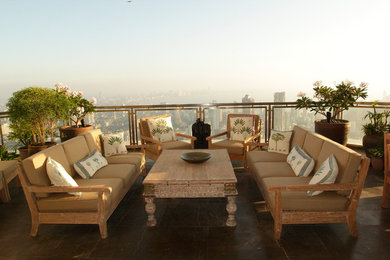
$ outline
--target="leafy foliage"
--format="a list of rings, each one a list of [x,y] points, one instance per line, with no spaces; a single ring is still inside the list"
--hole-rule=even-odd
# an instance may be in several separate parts
[[[367,113],[364,117],[364,119],[368,119],[371,121],[368,123],[363,125],[363,130],[366,135],[382,134],[386,131],[390,131],[390,122],[388,122],[390,115],[390,111],[378,112],[376,110],[377,101],[376,101],[372,104],[373,108],[373,112],[369,111]]]

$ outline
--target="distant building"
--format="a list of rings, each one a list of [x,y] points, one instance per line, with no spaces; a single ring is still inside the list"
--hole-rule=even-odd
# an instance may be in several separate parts
[[[242,98],[242,103],[254,103],[255,101],[255,99],[254,98],[247,94]],[[243,109],[243,113],[246,114],[254,114],[254,109],[252,108],[248,109]]]
[[[286,122],[285,109],[283,108],[275,108],[274,111],[274,124],[273,128],[279,130],[285,130],[286,128]],[[274,102],[285,102],[285,92],[275,92],[274,95]]]

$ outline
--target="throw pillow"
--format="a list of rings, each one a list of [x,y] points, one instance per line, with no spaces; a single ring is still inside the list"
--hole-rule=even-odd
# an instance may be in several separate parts
[[[51,182],[54,186],[68,186],[77,187],[79,186],[75,181],[68,173],[65,169],[61,164],[50,157],[47,158],[46,166],[47,174]],[[81,195],[81,192],[69,192],[69,194],[79,196]]]
[[[147,119],[147,121],[150,133],[153,139],[162,142],[172,141],[175,140],[175,137],[171,120],[171,118],[172,117],[168,116],[166,117],[151,119]]]
[[[269,141],[268,151],[270,152],[274,152],[284,154],[288,154],[290,150],[290,140],[292,135],[292,131],[285,131],[271,130],[271,133]]]
[[[321,165],[310,181],[309,184],[330,184],[334,183],[338,174],[338,166],[335,158],[333,154],[331,154]],[[324,191],[307,191],[307,195],[312,196],[317,195],[323,192]]]
[[[123,139],[123,132],[118,134],[101,135],[101,139],[102,143],[104,156],[107,157],[118,154],[127,154],[127,149]]]
[[[255,134],[255,116],[253,115],[250,115],[246,116],[231,116],[230,119],[230,140],[237,141],[243,141],[247,138]]]
[[[310,174],[314,167],[315,162],[314,161],[311,157],[306,154],[303,149],[300,148],[299,145],[295,144],[295,145],[287,157],[287,161],[293,170],[297,177],[306,177]]]
[[[91,154],[79,161],[74,163],[74,167],[77,173],[84,179],[88,179],[92,177],[99,169],[107,165],[108,163],[106,159],[95,149]]]

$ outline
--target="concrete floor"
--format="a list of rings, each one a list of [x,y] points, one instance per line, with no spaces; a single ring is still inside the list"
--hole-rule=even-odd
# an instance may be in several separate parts
[[[30,215],[22,190],[15,182],[10,183],[12,200],[6,204],[0,202],[0,259],[93,259],[390,259],[390,209],[380,208],[381,192],[379,186],[383,186],[383,173],[370,169],[363,194],[359,204],[357,220],[359,233],[359,238],[350,237],[346,224],[290,225],[284,226],[281,241],[273,240],[273,221],[270,213],[265,210],[260,193],[250,175],[244,170],[236,171],[239,195],[237,199],[237,227],[231,228],[225,226],[227,214],[225,209],[226,203],[225,199],[172,199],[156,200],[156,215],[158,223],[156,227],[150,228],[146,227],[146,216],[142,194],[142,177],[140,177],[110,218],[108,222],[108,239],[100,239],[98,225],[41,225],[37,237],[33,238],[29,237]]]

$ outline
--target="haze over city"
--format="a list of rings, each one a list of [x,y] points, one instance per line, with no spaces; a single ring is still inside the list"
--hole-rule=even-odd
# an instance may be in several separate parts
[[[249,94],[257,101],[273,101],[273,92],[286,91],[286,101],[296,101],[298,91],[313,95],[312,82],[319,80],[328,85],[347,79],[359,84],[362,80],[368,83],[368,100],[382,99],[389,87],[388,68],[390,37],[388,33],[390,2],[385,0],[331,1],[271,1],[249,0],[240,1],[172,0],[161,1],[89,0],[33,0],[1,0],[0,5],[0,102],[4,104],[14,91],[30,86],[54,87],[54,83],[61,82],[90,96],[111,97],[134,97],[133,102],[141,103],[146,94],[145,102],[152,103],[167,102],[171,103],[216,102],[240,102],[244,94]]]

